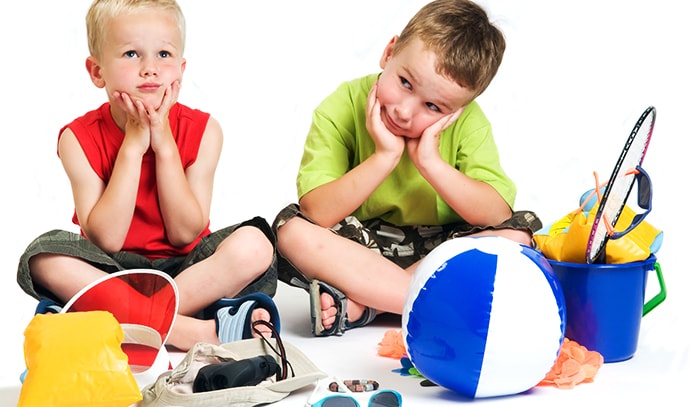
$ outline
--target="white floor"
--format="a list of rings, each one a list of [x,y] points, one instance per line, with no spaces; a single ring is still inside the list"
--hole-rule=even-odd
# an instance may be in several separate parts
[[[569,406],[601,405],[605,403],[670,406],[683,406],[687,399],[687,383],[690,376],[690,355],[687,337],[687,301],[681,302],[674,297],[643,318],[637,352],[633,358],[623,362],[604,364],[592,383],[577,385],[573,390],[539,386],[526,393],[496,398],[475,399],[480,405],[546,407],[557,405]],[[282,336],[284,340],[297,347],[325,373],[345,379],[369,379],[378,381],[382,388],[398,390],[403,396],[404,406],[447,406],[471,402],[468,398],[440,387],[422,387],[418,378],[400,375],[392,370],[401,367],[398,361],[377,355],[378,344],[388,329],[400,329],[399,320],[391,317],[384,318],[365,328],[349,331],[341,337],[316,338],[311,336],[308,318],[309,313],[307,292],[281,284],[276,299],[281,312]],[[279,402],[275,406],[303,406],[314,388],[308,385]],[[0,406],[13,405],[19,394],[17,383],[9,383],[8,387],[0,387]],[[171,354],[172,361],[180,360],[184,354]],[[5,373],[12,373],[8,365]]]
[[[657,125],[644,164],[654,186],[653,210],[647,221],[665,232],[665,241],[658,255],[668,287],[668,300],[643,318],[638,351],[630,361],[604,365],[593,383],[566,390],[539,387],[529,394],[481,401],[486,404],[539,405],[661,401],[666,405],[679,405],[672,400],[686,398],[690,369],[690,342],[686,334],[690,304],[690,277],[684,257],[686,217],[682,178],[686,140],[690,65],[683,50],[690,28],[678,3],[667,0],[652,3],[635,0],[622,3],[585,0],[569,5],[545,0],[483,0],[483,4],[507,36],[508,48],[497,78],[479,100],[492,122],[504,165],[519,187],[516,209],[534,209],[546,223],[554,221],[576,207],[580,194],[593,186],[593,170],[607,179],[634,120],[648,104],[658,109]],[[378,70],[379,52],[426,0],[394,0],[337,2],[240,2],[180,0],[188,22],[187,64],[181,102],[211,112],[223,126],[226,139],[215,192],[211,226],[220,227],[258,214],[270,220],[281,207],[294,200],[294,179],[312,109],[342,81]],[[0,405],[16,405],[19,373],[23,370],[23,330],[32,317],[35,302],[19,289],[15,280],[17,260],[31,239],[50,228],[75,229],[71,223],[72,203],[68,183],[55,153],[58,130],[73,118],[103,102],[105,96],[89,82],[83,63],[87,52],[83,17],[91,1],[42,1],[6,3],[0,16],[0,40],[3,46],[0,83],[5,103],[0,115],[5,146],[0,151],[0,170],[4,204],[2,273],[0,277],[0,321],[4,331],[0,385]],[[378,342],[395,321],[379,322],[373,327],[351,331],[339,338],[313,338],[309,335],[307,295],[282,284],[277,295],[286,340],[300,347],[323,371],[345,378],[370,378],[402,392],[406,405],[441,405],[466,401],[448,390],[420,387],[414,379],[390,372],[398,363],[375,355]],[[302,406],[310,393],[307,388],[276,405]]]

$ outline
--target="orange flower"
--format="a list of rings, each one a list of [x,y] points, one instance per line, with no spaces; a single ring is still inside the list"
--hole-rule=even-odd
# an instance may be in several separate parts
[[[541,382],[536,385],[541,386],[552,385],[559,388],[566,389],[574,388],[576,384],[592,382],[594,377],[604,362],[602,355],[595,351],[590,351],[585,347],[565,337],[555,364],[551,370]]]
[[[555,363],[546,377],[539,382],[536,386],[554,386],[563,389],[570,389],[581,383],[590,383],[604,362],[602,355],[595,351],[591,351],[574,341],[565,337]],[[382,340],[378,343],[380,347],[377,353],[381,356],[399,359],[407,355],[401,331],[392,329],[385,332]]]
[[[402,332],[392,329],[385,332],[383,339],[379,343],[380,349],[379,347],[378,353],[380,356],[389,357],[396,359],[399,359],[406,355],[406,349],[402,337]]]

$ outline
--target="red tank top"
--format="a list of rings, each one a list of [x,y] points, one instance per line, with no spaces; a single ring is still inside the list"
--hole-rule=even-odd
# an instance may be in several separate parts
[[[209,224],[195,241],[184,247],[174,247],[167,240],[161,213],[159,209],[155,170],[155,157],[150,148],[143,158],[139,185],[134,214],[122,251],[138,253],[152,259],[186,255],[202,238],[210,233]],[[107,184],[111,176],[117,155],[124,138],[124,133],[117,126],[110,113],[110,103],[105,103],[98,109],[87,113],[61,129],[60,134],[68,127],[72,130],[81,146],[93,170]],[[194,163],[197,157],[199,146],[210,115],[177,103],[171,109],[169,113],[170,126],[178,148],[183,168],[186,169]],[[73,218],[73,224],[80,225],[75,211]]]

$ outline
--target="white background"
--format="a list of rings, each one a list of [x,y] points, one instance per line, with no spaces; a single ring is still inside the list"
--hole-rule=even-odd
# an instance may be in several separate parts
[[[635,119],[650,104],[658,109],[656,128],[644,165],[654,184],[653,211],[647,220],[666,234],[659,258],[666,279],[668,299],[643,319],[637,356],[627,362],[605,365],[594,383],[568,391],[546,391],[546,403],[579,400],[652,400],[687,394],[677,384],[690,381],[690,341],[687,336],[690,274],[685,260],[687,213],[684,166],[687,161],[687,118],[690,68],[687,55],[688,23],[680,3],[668,0],[612,2],[585,0],[574,2],[486,0],[482,3],[507,37],[507,51],[497,77],[479,101],[493,124],[504,167],[518,185],[517,209],[534,209],[547,224],[576,208],[580,194],[594,186],[594,170],[607,180]],[[313,108],[342,81],[378,71],[378,60],[385,45],[423,4],[424,0],[279,1],[247,2],[180,0],[187,19],[187,65],[180,102],[210,112],[222,124],[226,139],[217,175],[211,226],[216,229],[258,214],[271,221],[279,209],[295,199],[294,179]],[[0,300],[3,341],[0,387],[16,386],[23,367],[23,330],[31,318],[36,303],[16,285],[16,262],[28,243],[39,234],[55,227],[77,231],[71,221],[73,207],[69,185],[56,154],[57,131],[72,119],[102,104],[106,95],[91,84],[84,66],[87,51],[84,19],[90,0],[59,1],[6,2],[0,15],[1,71],[3,146],[0,150],[2,209]],[[383,362],[374,351],[383,331],[372,327],[368,336],[353,330],[340,338],[309,338],[306,296],[280,284],[278,299],[288,336],[309,348],[314,361],[327,371],[336,370],[330,362],[334,352],[314,346],[328,340],[328,349],[364,337],[355,350],[370,365]],[[405,404],[414,406],[419,385],[399,380],[401,386],[412,386]],[[283,402],[287,405],[302,405],[307,396],[296,394]],[[534,403],[535,398],[506,399]]]

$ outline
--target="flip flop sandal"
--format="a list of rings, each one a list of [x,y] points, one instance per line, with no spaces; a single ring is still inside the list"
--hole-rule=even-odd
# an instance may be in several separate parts
[[[251,315],[254,309],[260,308],[265,309],[270,313],[270,323],[278,334],[280,331],[280,320],[277,308],[272,298],[265,293],[257,292],[242,297],[230,299],[224,298],[217,301],[204,311],[206,315],[210,313],[214,316],[216,323],[218,336],[221,343],[227,343],[244,339],[249,339],[253,337],[252,332]]]
[[[311,311],[311,318],[312,332],[314,336],[323,336],[342,335],[345,331],[370,324],[376,318],[376,310],[367,306],[361,318],[353,322],[348,321],[347,314],[347,297],[339,290],[319,280],[313,279],[309,287]],[[326,330],[323,325],[321,315],[321,305],[320,296],[324,292],[332,296],[334,300],[336,309],[336,319],[332,327]]]
[[[38,303],[34,314],[45,314],[52,313],[56,314],[61,312],[62,306],[56,302],[52,300],[47,298],[42,298]]]

